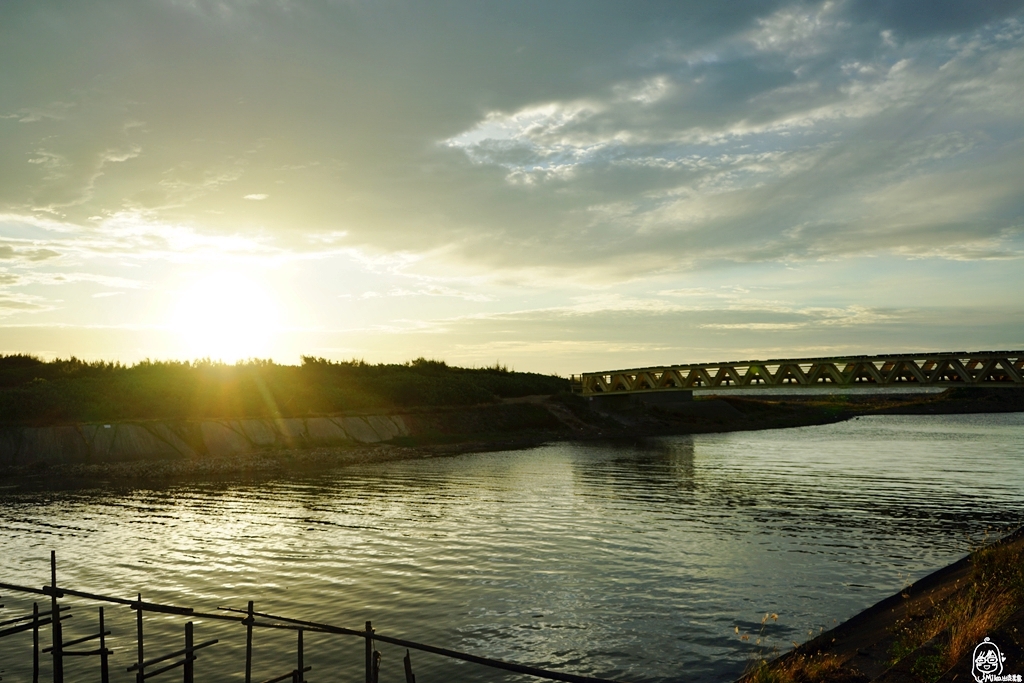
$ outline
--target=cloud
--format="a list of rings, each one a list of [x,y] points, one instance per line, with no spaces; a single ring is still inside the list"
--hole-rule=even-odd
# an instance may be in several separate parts
[[[101,27],[88,12],[69,18],[132,58],[108,61],[83,43],[60,40],[34,25],[32,8],[6,9],[8,33],[23,29],[52,50],[45,59],[22,68],[8,92],[15,111],[51,111],[31,126],[4,125],[0,210],[22,214],[44,212],[68,224],[85,225],[90,216],[143,215],[153,224],[186,226],[198,236],[254,235],[285,250],[313,248],[317,235],[343,235],[348,248],[431,255],[467,268],[514,269],[539,266],[622,278],[624,255],[643,259],[657,272],[756,259],[845,257],[870,218],[846,220],[887,187],[938,174],[968,173],[1003,162],[1006,173],[993,209],[978,206],[958,223],[961,243],[988,240],[1016,224],[1012,198],[1022,196],[1019,167],[998,152],[1020,142],[1024,43],[1018,3],[1001,3],[982,9],[943,4],[934,12],[915,12],[913,3],[833,1],[812,3],[742,3],[719,9],[700,3],[655,3],[640,20],[612,4],[523,5],[515,13],[499,8],[470,12],[459,2],[433,11],[347,4],[289,9],[271,2],[138,6],[115,3],[117,20]],[[894,226],[882,249],[901,254],[944,254],[945,227],[922,223],[915,231]],[[75,88],[64,78],[40,80],[71,55],[108,75],[103,86]],[[804,250],[786,237],[813,224],[836,227],[838,248],[831,254],[826,241]],[[981,251],[1015,253],[1015,245],[1001,243]],[[3,47],[14,64],[19,42]]]
[[[141,262],[159,260],[188,262],[196,260],[289,258],[292,252],[272,245],[266,236],[235,234],[208,234],[187,225],[168,223],[157,219],[153,213],[124,211],[105,216],[94,217],[87,225],[38,219],[32,215],[0,214],[0,231],[6,225],[33,228],[49,233],[45,239],[0,241],[0,259],[19,259],[23,261],[42,261],[60,256],[76,264],[86,260],[109,260],[118,258]],[[85,277],[80,273],[67,272],[67,277]],[[96,281],[104,281],[102,275],[95,275]]]
[[[910,37],[961,33],[986,23],[1019,13],[1024,6],[1020,0],[995,0],[975,5],[969,5],[953,0],[936,0],[923,4],[914,0],[857,0],[850,3],[852,16],[861,21],[875,23],[886,28],[895,30]]]
[[[793,330],[805,327],[805,325],[798,323],[709,323],[698,326],[702,329],[725,330]]]
[[[66,118],[75,105],[73,103],[56,101],[40,107],[27,107],[20,109],[16,112],[4,115],[0,115],[0,119],[16,120],[19,123],[35,123],[46,120],[61,120]]]
[[[16,261],[39,262],[59,257],[60,253],[51,249],[45,248],[34,248],[20,244],[0,242],[0,260]]]
[[[86,282],[98,284],[109,287],[116,287],[126,289],[138,289],[148,287],[145,282],[122,277],[110,276],[96,273],[80,272],[70,272],[52,273],[34,272],[21,276],[21,282],[28,284],[59,285],[76,284]]]
[[[0,3],[0,63],[7,64],[0,124],[0,259],[27,292],[85,276],[110,293],[137,281],[140,301],[176,272],[242,264],[254,270],[298,262],[317,276],[301,298],[324,301],[318,320],[357,316],[357,329],[409,329],[457,343],[445,330],[525,325],[538,349],[584,339],[660,354],[680,344],[640,319],[687,328],[688,338],[816,334],[822,347],[841,343],[828,330],[891,329],[889,320],[857,318],[856,310],[882,311],[884,297],[869,298],[860,285],[909,271],[933,283],[936,297],[956,298],[963,289],[945,275],[950,268],[999,292],[1024,250],[1024,9],[1020,2],[922,4],[908,0],[746,1],[679,0],[633,5],[603,0],[501,3],[291,3],[274,0],[206,0],[147,3],[101,0],[102,11],[80,4],[64,7],[56,24],[44,3]],[[823,265],[839,273],[799,287],[788,282]],[[587,326],[600,318],[603,325],[636,326],[618,336]],[[465,322],[454,314],[520,316]],[[459,342],[491,349],[500,337]],[[565,332],[529,322],[532,311]]]
[[[53,306],[40,297],[17,293],[0,293],[0,316],[8,316],[20,313],[38,313],[54,309]]]
[[[492,298],[486,295],[478,293],[464,291],[450,287],[434,284],[430,284],[412,289],[399,287],[393,288],[387,292],[386,296],[396,297],[419,296],[442,297],[451,297],[473,301],[483,302],[492,300]],[[362,296],[366,298],[368,294],[376,294],[368,292]]]
[[[608,254],[642,253],[655,269],[682,256],[687,267],[729,260],[813,258],[890,251],[907,255],[961,253],[1015,257],[1020,252],[1012,237],[1021,208],[1021,129],[1004,103],[1024,104],[1019,79],[1024,79],[1024,45],[1019,21],[985,27],[958,43],[932,41],[897,48],[878,35],[853,25],[840,2],[786,8],[758,21],[758,27],[718,46],[716,59],[667,52],[684,67],[673,74],[664,116],[647,116],[643,104],[608,95],[586,101],[554,102],[506,114],[491,112],[476,126],[445,141],[476,163],[504,167],[507,182],[545,182],[558,192],[601,188],[608,198],[578,210],[588,245],[576,253],[591,259],[603,256],[590,245],[606,245]],[[726,99],[715,123],[701,115],[707,104],[691,106],[709,78],[716,82],[707,102]],[[763,72],[775,60],[791,69],[792,79],[772,85]],[[808,221],[818,221],[824,239],[813,243],[791,239],[797,232],[806,239]],[[860,54],[861,46],[836,37],[844,33],[865,41],[877,54]],[[745,88],[746,106],[735,107],[730,90]],[[757,76],[757,92],[744,80],[722,81],[744,73]],[[631,175],[644,178],[646,187],[631,183]],[[897,200],[893,187],[908,191]],[[679,114],[669,126],[668,113]],[[822,62],[841,65],[827,70]]]

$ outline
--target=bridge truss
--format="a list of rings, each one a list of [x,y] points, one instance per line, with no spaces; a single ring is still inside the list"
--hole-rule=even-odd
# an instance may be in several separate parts
[[[894,387],[1024,387],[1024,351],[987,351],[905,355],[855,356],[696,364],[641,368],[582,374],[579,386],[583,395],[653,392],[702,389],[729,390],[748,390],[770,388],[848,387],[853,388]]]

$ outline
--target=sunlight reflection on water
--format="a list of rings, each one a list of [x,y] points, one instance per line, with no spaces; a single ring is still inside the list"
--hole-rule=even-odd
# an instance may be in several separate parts
[[[764,612],[780,614],[765,630],[769,648],[807,639],[963,554],[987,532],[1019,525],[1024,511],[1024,414],[1005,415],[873,417],[822,427],[653,439],[638,443],[559,443],[530,450],[342,468],[316,477],[257,482],[209,483],[126,490],[12,491],[0,493],[3,539],[0,580],[37,586],[48,580],[48,550],[58,549],[61,582],[81,589],[188,605],[206,611],[255,599],[258,609],[358,628],[370,618],[379,632],[534,665],[631,681],[725,681],[736,677],[760,648],[754,644]],[[309,680],[362,680],[362,641],[310,633],[306,639]],[[196,674],[203,680],[242,680],[243,628],[197,622],[197,638],[221,637],[222,643],[200,653]],[[529,680],[413,652],[417,680]],[[282,673],[292,667],[292,634],[256,632],[256,680]],[[133,613],[111,607],[116,681],[128,681],[134,649]],[[152,616],[146,620],[153,655],[179,647],[181,619]],[[23,677],[30,639],[0,641],[0,676]],[[402,650],[384,645],[383,680],[402,680]],[[94,622],[91,606],[69,623],[66,638],[86,633]],[[32,604],[5,592],[0,621]],[[73,661],[69,672],[87,671],[94,663]],[[755,637],[743,642],[735,627]]]

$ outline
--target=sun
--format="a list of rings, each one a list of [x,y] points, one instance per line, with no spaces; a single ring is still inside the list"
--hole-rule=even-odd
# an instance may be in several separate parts
[[[280,310],[274,295],[258,281],[242,273],[225,271],[207,274],[194,280],[181,289],[171,313],[170,327],[179,336],[186,358],[204,358],[232,362],[248,358],[264,358],[269,356],[280,327]]]

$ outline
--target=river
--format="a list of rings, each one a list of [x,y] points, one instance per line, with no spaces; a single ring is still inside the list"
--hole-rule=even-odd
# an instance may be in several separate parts
[[[610,443],[555,443],[532,449],[339,468],[314,477],[127,487],[38,490],[0,489],[0,581],[39,586],[49,580],[49,550],[58,551],[60,583],[83,590],[185,605],[206,611],[255,600],[257,609],[360,629],[367,618],[384,634],[548,668],[627,681],[730,681],[754,658],[791,647],[960,557],[984,540],[1024,521],[1024,414],[866,417],[827,426]],[[309,681],[362,680],[362,640],[307,633],[305,644]],[[242,681],[243,627],[196,620],[196,639],[220,638],[222,642],[200,653],[196,668],[199,681]],[[413,651],[417,682],[532,680]],[[256,631],[254,680],[264,680],[292,668],[293,633]],[[114,681],[135,680],[124,669],[134,661],[134,616],[127,608],[109,607]],[[0,640],[0,677],[25,681],[31,639],[23,635]],[[147,615],[147,657],[180,647],[181,619]],[[68,600],[77,616],[65,627],[67,639],[94,631],[94,607]],[[382,681],[403,681],[402,649],[382,644]],[[0,622],[32,607],[23,596],[2,592]],[[97,663],[69,659],[69,680],[96,680]]]

